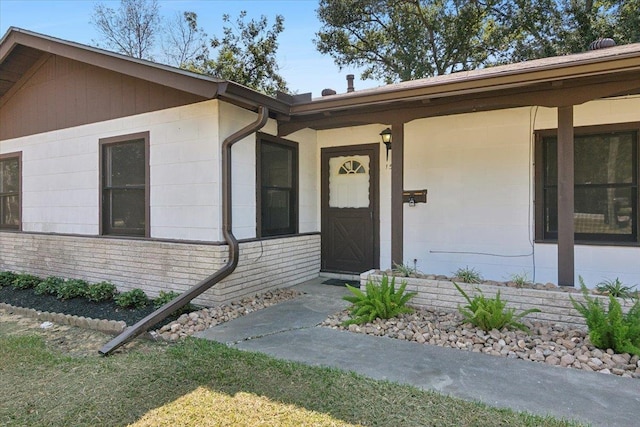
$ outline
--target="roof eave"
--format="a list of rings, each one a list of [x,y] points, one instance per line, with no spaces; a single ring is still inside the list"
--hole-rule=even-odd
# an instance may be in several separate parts
[[[319,99],[304,103],[293,105],[290,113],[295,116],[302,116],[339,110],[345,110],[367,106],[387,104],[401,101],[405,102],[484,92],[511,88],[524,87],[537,84],[591,76],[636,70],[640,71],[640,49],[624,54],[592,58],[587,60],[570,62],[495,73],[488,69],[486,73],[480,73],[476,76],[439,82],[438,78],[426,79],[423,85],[407,85],[407,87],[397,87],[400,85],[391,85],[372,90],[367,90]]]

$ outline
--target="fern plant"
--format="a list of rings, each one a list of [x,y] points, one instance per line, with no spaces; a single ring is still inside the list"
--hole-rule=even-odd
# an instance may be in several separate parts
[[[362,292],[360,289],[347,285],[347,287],[353,295],[344,296],[343,299],[352,303],[351,311],[352,319],[343,322],[343,325],[356,324],[362,324],[373,321],[377,318],[386,319],[392,318],[404,313],[409,313],[414,312],[412,308],[406,306],[407,302],[417,294],[416,292],[405,292],[406,282],[403,281],[397,291],[395,288],[395,277],[391,277],[390,281],[388,276],[384,275],[378,284],[369,279],[366,285],[366,292]]]
[[[467,294],[455,281],[454,285],[460,293],[466,300],[468,304],[464,306],[458,306],[458,310],[467,322],[487,332],[493,329],[500,330],[505,327],[518,329],[528,332],[529,330],[524,324],[520,322],[521,318],[531,313],[540,312],[537,308],[528,309],[516,315],[514,308],[506,308],[507,302],[501,299],[499,290],[494,298],[488,298],[478,289],[478,293],[471,299]]]
[[[612,349],[618,353],[628,353],[640,356],[640,300],[637,299],[626,315],[622,311],[622,307],[616,298],[610,294],[609,299],[608,310],[605,310],[604,304],[601,300],[589,296],[589,292],[582,278],[578,277],[585,303],[576,301],[571,297],[572,305],[585,319],[589,332],[589,338],[593,345],[601,349]]]

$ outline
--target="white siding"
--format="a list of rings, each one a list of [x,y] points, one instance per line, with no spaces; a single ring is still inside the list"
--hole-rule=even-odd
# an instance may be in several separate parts
[[[405,125],[405,157],[404,190],[428,189],[428,204],[404,205],[404,261],[424,272],[449,275],[460,267],[476,268],[486,279],[505,280],[513,274],[525,274],[539,282],[557,282],[557,249],[555,244],[534,244],[534,220],[533,129],[556,128],[556,110],[548,108],[521,108],[515,109],[457,115],[416,120]],[[590,287],[605,279],[619,278],[628,284],[640,284],[640,247],[576,245],[576,277],[582,275]],[[610,100],[600,100],[574,107],[575,126],[591,125],[640,121],[640,97],[630,97]],[[390,268],[390,169],[386,168],[384,145],[380,144],[381,241],[380,260],[382,268]],[[319,131],[317,137],[319,147],[337,146],[380,142],[379,133],[385,126],[363,126],[354,128]],[[393,164],[393,148],[389,159]]]
[[[201,103],[40,134],[4,141],[0,145],[0,153],[22,150],[23,178],[22,222],[24,231],[92,235],[99,233],[99,139],[148,131],[150,135],[150,171],[151,237],[211,241],[218,241],[219,213],[218,153],[217,100]]]

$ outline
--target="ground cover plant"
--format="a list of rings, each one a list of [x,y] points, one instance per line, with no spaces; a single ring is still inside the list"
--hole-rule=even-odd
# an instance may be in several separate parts
[[[137,289],[119,294],[115,285],[109,282],[90,283],[80,279],[68,279],[52,276],[43,279],[32,275],[1,271],[0,276],[0,301],[19,307],[32,308],[40,311],[55,312],[87,317],[91,318],[124,321],[130,326],[152,312],[158,306],[178,295],[174,292],[163,293],[155,300],[150,300],[142,290]],[[188,304],[159,325],[163,325],[173,320],[180,314],[197,310],[194,305]]]
[[[27,274],[20,274],[16,275],[11,285],[15,289],[30,289],[35,287],[42,280],[38,277],[33,275]]]
[[[34,332],[11,333],[15,328],[3,322],[0,334],[0,426],[119,426],[131,424],[135,426],[212,425],[348,426],[354,425],[403,426],[429,425],[436,426],[567,426],[571,423],[494,408],[400,385],[368,379],[351,373],[276,360],[263,355],[238,351],[216,343],[190,338],[173,345],[141,342],[111,357],[96,356],[72,357],[58,351],[59,340],[36,327]]]
[[[100,283],[91,284],[88,286],[85,297],[90,301],[96,302],[107,301],[113,299],[117,293],[117,287],[111,283],[107,282],[98,282]]]
[[[458,310],[464,318],[464,320],[487,332],[493,329],[500,330],[505,327],[519,329],[524,331],[528,331],[527,327],[519,321],[522,317],[534,312],[540,312],[540,310],[535,308],[526,310],[518,314],[515,313],[515,309],[506,307],[507,302],[500,298],[500,292],[499,290],[494,298],[485,297],[479,289],[472,299],[466,293],[458,284],[454,282],[454,286],[467,302],[465,306],[458,306]]]
[[[611,349],[618,353],[626,353],[640,355],[640,299],[635,298],[635,302],[626,315],[623,312],[620,303],[612,294],[608,295],[609,300],[608,309],[604,308],[604,303],[597,298],[591,297],[582,277],[578,277],[585,303],[571,299],[573,306],[585,319],[589,332],[589,337],[594,346],[604,350]]]
[[[141,308],[145,307],[149,303],[149,299],[145,293],[140,289],[136,288],[129,291],[121,293],[115,296],[114,299],[117,305],[123,308]]]
[[[406,282],[402,282],[399,288],[395,290],[395,277],[391,277],[384,275],[378,284],[371,279],[367,280],[365,292],[349,285],[345,285],[353,295],[344,296],[343,299],[352,303],[351,311],[353,318],[345,322],[345,324],[361,324],[373,321],[377,318],[384,319],[395,317],[403,313],[411,313],[413,309],[407,306],[407,302],[417,294],[416,292],[405,292]]]
[[[68,279],[62,283],[58,286],[56,295],[58,299],[62,300],[66,300],[81,297],[85,297],[87,293],[89,285],[87,281],[79,279]]]
[[[166,291],[160,291],[158,296],[153,301],[153,306],[157,309],[168,303],[176,298],[180,295],[178,292],[172,291],[164,292]],[[189,312],[193,311],[197,308],[190,303],[189,303],[184,306],[180,308],[173,312],[173,314],[178,315]]]

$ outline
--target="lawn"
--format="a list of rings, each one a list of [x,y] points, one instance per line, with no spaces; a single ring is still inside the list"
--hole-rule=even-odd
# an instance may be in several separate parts
[[[281,361],[262,355],[238,351],[216,343],[195,339],[188,339],[173,345],[149,343],[138,344],[107,358],[96,355],[74,356],[63,354],[54,342],[49,341],[38,331],[19,331],[3,322],[0,336],[0,426],[116,426],[132,424],[138,426],[257,426],[338,426],[361,425],[390,426],[546,426],[575,425],[549,418],[543,418],[490,407],[443,396],[411,387],[371,380],[354,374]]]

